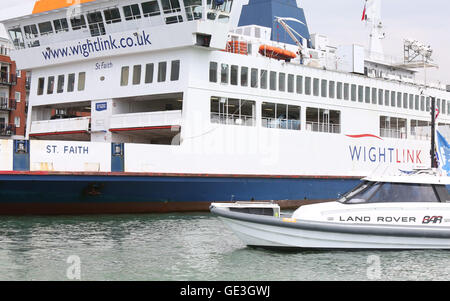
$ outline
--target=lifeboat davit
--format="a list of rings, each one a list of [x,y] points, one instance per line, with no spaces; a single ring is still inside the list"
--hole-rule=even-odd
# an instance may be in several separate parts
[[[261,45],[259,48],[259,53],[262,55],[279,60],[283,60],[288,61],[297,57],[296,53],[293,52],[285,49],[268,45]]]

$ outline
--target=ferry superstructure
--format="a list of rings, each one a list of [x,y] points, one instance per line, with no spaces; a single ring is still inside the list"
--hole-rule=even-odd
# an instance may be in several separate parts
[[[73,1],[41,0],[36,2],[30,15],[10,18],[3,21],[16,49],[12,55],[19,69],[31,70],[32,74],[27,126],[27,141],[2,141],[0,180],[4,188],[0,193],[0,213],[115,213],[200,210],[207,209],[211,201],[268,200],[282,201],[286,204],[333,199],[353,186],[361,178],[377,170],[392,168],[404,170],[429,165],[430,105],[431,97],[436,99],[442,133],[446,133],[450,120],[450,94],[444,86],[416,83],[414,66],[405,62],[392,62],[380,53],[383,34],[379,13],[379,0],[369,0],[370,7],[365,18],[373,24],[369,52],[357,44],[335,47],[329,45],[327,37],[309,32],[304,12],[294,1],[251,0],[242,7],[238,27],[232,27],[233,2],[220,0],[171,0]]]

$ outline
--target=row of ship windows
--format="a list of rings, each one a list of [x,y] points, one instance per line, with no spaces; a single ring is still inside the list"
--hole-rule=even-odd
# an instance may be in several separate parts
[[[256,102],[251,100],[212,96],[210,100],[211,123],[232,125],[251,126],[256,126]],[[292,130],[301,130],[301,106],[278,103],[262,102],[261,107],[261,127]],[[341,133],[341,112],[338,110],[333,110],[314,107],[306,107],[306,131],[333,133]],[[379,127],[381,137],[404,139],[408,138],[407,131],[407,119],[387,116],[380,116]],[[411,119],[410,122],[410,136],[417,139],[429,139],[431,131],[429,121]]]
[[[46,78],[44,77],[38,78],[38,84],[37,95],[44,95],[44,92],[49,95],[54,94],[56,85],[56,93],[64,93],[64,89],[66,88],[66,92],[75,92],[75,87],[76,75],[75,73],[71,73],[67,75],[67,83],[65,86],[66,79],[66,75],[63,74],[56,77],[54,76],[49,76],[47,79],[47,85],[45,84]],[[78,72],[77,91],[85,91],[86,76],[86,72]]]
[[[144,81],[146,84],[153,83],[154,77],[155,63],[149,63],[145,65],[144,77]],[[170,72],[170,81],[178,81],[180,74],[180,60],[171,61]],[[132,85],[140,85],[142,81],[142,65],[134,65],[132,69]],[[157,82],[165,82],[167,77],[167,62],[158,62],[157,78]],[[130,66],[123,66],[121,70],[120,85],[123,86],[128,86],[130,77]]]
[[[210,62],[209,71],[209,81],[213,83],[229,84],[231,85],[255,88],[268,89],[275,91],[310,95],[341,100],[349,100],[362,103],[375,104],[420,111],[430,111],[431,99],[432,98],[413,94],[387,90],[335,81],[285,73],[234,65],[224,64],[220,64],[216,62]],[[450,101],[437,98],[436,105],[442,114],[447,114],[450,110]]]

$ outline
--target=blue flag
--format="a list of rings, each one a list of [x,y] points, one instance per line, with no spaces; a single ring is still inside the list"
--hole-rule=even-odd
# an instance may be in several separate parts
[[[439,168],[444,171],[446,172],[446,174],[450,176],[450,146],[446,139],[438,132],[440,131],[436,131],[436,135],[437,159]]]

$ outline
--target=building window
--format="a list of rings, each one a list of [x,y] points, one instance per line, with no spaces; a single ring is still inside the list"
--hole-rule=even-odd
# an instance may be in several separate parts
[[[252,68],[251,71],[251,75],[250,84],[252,88],[258,88],[258,69],[254,68]]]
[[[154,1],[145,2],[141,4],[142,8],[142,12],[144,17],[149,17],[153,16],[160,15],[160,9],[157,1],[156,0]]]
[[[55,78],[54,76],[50,76],[49,78],[48,76],[47,92],[47,94],[53,94]]]
[[[268,71],[266,70],[261,70],[260,73],[260,85],[262,89],[267,89],[268,75]]]
[[[45,83],[45,78],[39,78],[38,81],[38,86],[37,95],[43,95],[44,91]]]
[[[68,79],[67,92],[72,92],[74,91],[75,81],[75,75],[76,74],[72,73],[68,75]]]
[[[132,5],[124,6],[123,8],[125,19],[126,20],[140,19],[141,17],[140,9],[138,4],[134,4]]]
[[[229,65],[227,64],[221,64],[221,83],[224,84],[228,84],[229,76]]]
[[[58,76],[57,89],[57,93],[63,93],[64,89],[64,83],[65,77],[64,75],[60,75]]]
[[[211,122],[215,123],[232,125],[255,126],[255,101],[246,100],[221,97],[211,97]]]
[[[68,23],[66,18],[61,18],[63,19],[58,19],[53,21],[53,23],[55,30],[56,33],[61,32],[68,32],[69,30],[69,28]]]
[[[15,100],[16,102],[20,102],[21,100],[21,93],[19,92],[15,92]]]
[[[85,87],[86,79],[86,73],[84,72],[80,72],[78,75],[78,91],[84,91]]]
[[[71,18],[71,23],[73,31],[74,30],[78,30],[83,28],[87,28],[85,19],[83,15],[79,15],[81,16],[78,16]]]
[[[341,112],[336,110],[323,109],[319,108],[312,108],[308,107],[306,110],[306,130],[316,132],[337,133],[341,132],[340,120]]]
[[[105,22],[107,24],[109,24],[121,22],[121,18],[120,11],[118,8],[110,8],[112,9],[108,9],[104,10]]]
[[[133,79],[132,84],[135,85],[139,85],[141,82],[141,65],[134,65],[133,68]]]
[[[21,125],[20,122],[21,121],[19,116],[15,116],[14,119],[14,123],[17,128],[20,128]]]
[[[146,65],[145,82],[146,84],[151,83],[153,82],[154,72],[154,65],[153,63],[149,63],[147,64]],[[215,76],[217,81],[217,63],[215,63],[216,65],[216,71]]]
[[[230,72],[230,84],[233,85],[238,85],[238,77],[239,67],[236,65],[231,65]]]
[[[166,80],[166,74],[167,66],[167,62],[159,62],[158,67],[158,82],[165,82]]]
[[[406,119],[386,116],[380,116],[380,136],[383,137],[401,139],[406,139],[407,137],[407,132],[406,125],[407,127]]]
[[[171,81],[175,81],[179,80],[180,70],[180,60],[175,60],[171,62],[171,75],[170,79]]]
[[[217,83],[217,78],[218,66],[217,62],[210,62],[209,75],[209,81],[212,82]]]

